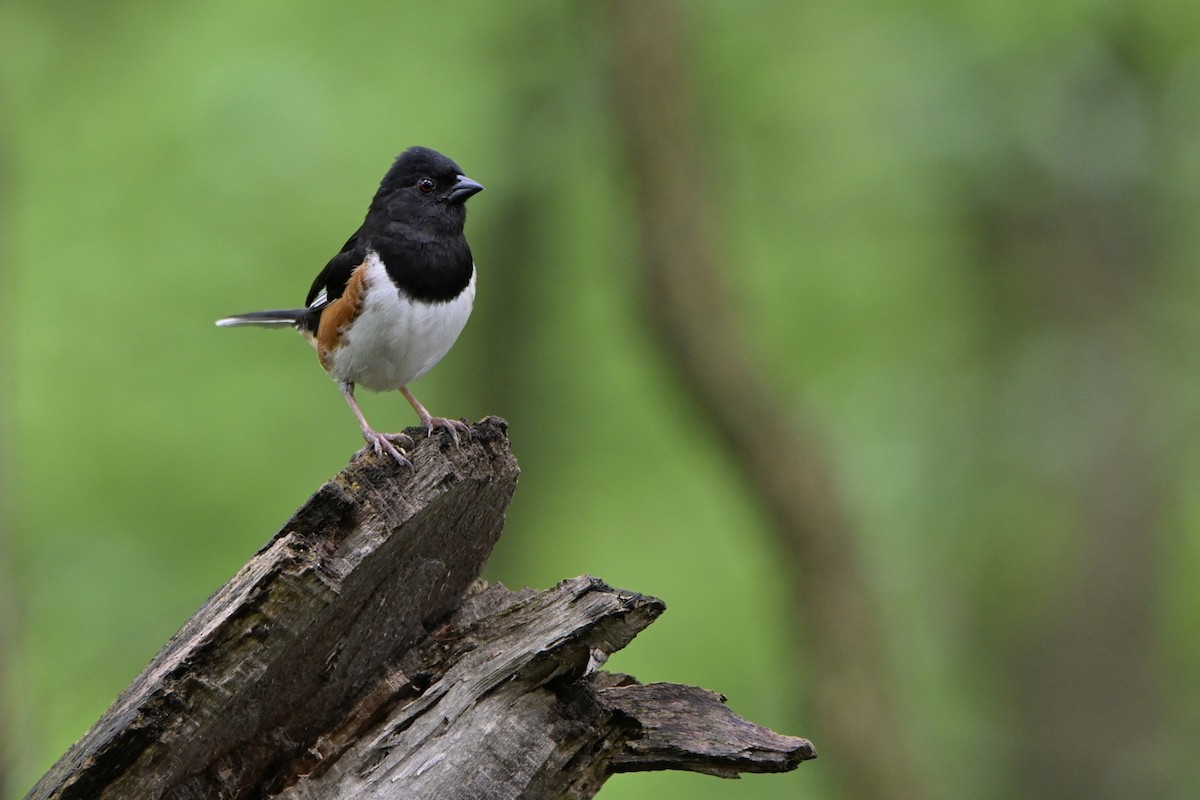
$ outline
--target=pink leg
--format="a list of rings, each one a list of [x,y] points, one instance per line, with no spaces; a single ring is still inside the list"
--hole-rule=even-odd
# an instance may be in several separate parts
[[[403,466],[412,467],[411,463],[394,443],[401,443],[405,446],[411,447],[413,443],[411,438],[404,434],[385,434],[374,431],[367,422],[354,397],[354,383],[346,381],[339,381],[338,385],[357,420],[368,447],[378,455],[388,454]]]
[[[459,420],[440,417],[433,417],[406,387],[401,387],[399,390],[418,414],[422,426],[424,426],[431,436],[436,428],[441,428],[449,432],[456,446],[459,444],[458,433],[470,436],[470,427]]]

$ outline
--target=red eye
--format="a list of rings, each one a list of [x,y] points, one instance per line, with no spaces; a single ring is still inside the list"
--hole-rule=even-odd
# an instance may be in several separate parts
[[[417,185],[418,189],[423,193],[429,193],[433,191],[436,186],[436,183],[432,178],[425,177],[418,180]]]

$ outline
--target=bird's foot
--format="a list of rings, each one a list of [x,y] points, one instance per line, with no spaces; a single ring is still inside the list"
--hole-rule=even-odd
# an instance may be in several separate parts
[[[393,458],[399,465],[412,469],[413,465],[407,458],[402,447],[413,447],[413,440],[405,434],[386,434],[367,429],[363,434],[367,445],[362,452],[373,452],[377,455],[382,456],[387,455]],[[401,444],[400,449],[395,445]]]
[[[459,446],[459,434],[461,433],[470,439],[470,426],[460,420],[441,417],[431,417],[422,420],[422,424],[427,430],[430,436],[439,428],[449,432],[456,447]]]

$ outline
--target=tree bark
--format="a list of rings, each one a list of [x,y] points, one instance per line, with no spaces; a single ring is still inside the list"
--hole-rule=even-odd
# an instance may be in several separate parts
[[[788,770],[816,754],[807,741],[774,733],[735,717],[714,694],[690,687],[646,684],[598,670],[608,654],[624,646],[664,610],[662,602],[582,575],[543,592],[514,592],[476,580],[499,536],[518,473],[501,420],[490,418],[473,426],[471,440],[456,448],[444,437],[421,439],[410,454],[415,469],[403,470],[388,459],[358,458],[315,493],[270,542],[194,615],[104,715],[31,790],[27,800],[90,798],[198,800],[202,798],[589,798],[615,772],[675,768],[721,775]]]

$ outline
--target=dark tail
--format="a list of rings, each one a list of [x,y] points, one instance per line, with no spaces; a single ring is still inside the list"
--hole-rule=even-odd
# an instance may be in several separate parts
[[[246,326],[271,327],[295,327],[304,316],[308,313],[308,309],[292,309],[290,310],[272,310],[253,312],[231,316],[217,320],[216,325],[223,327]]]

